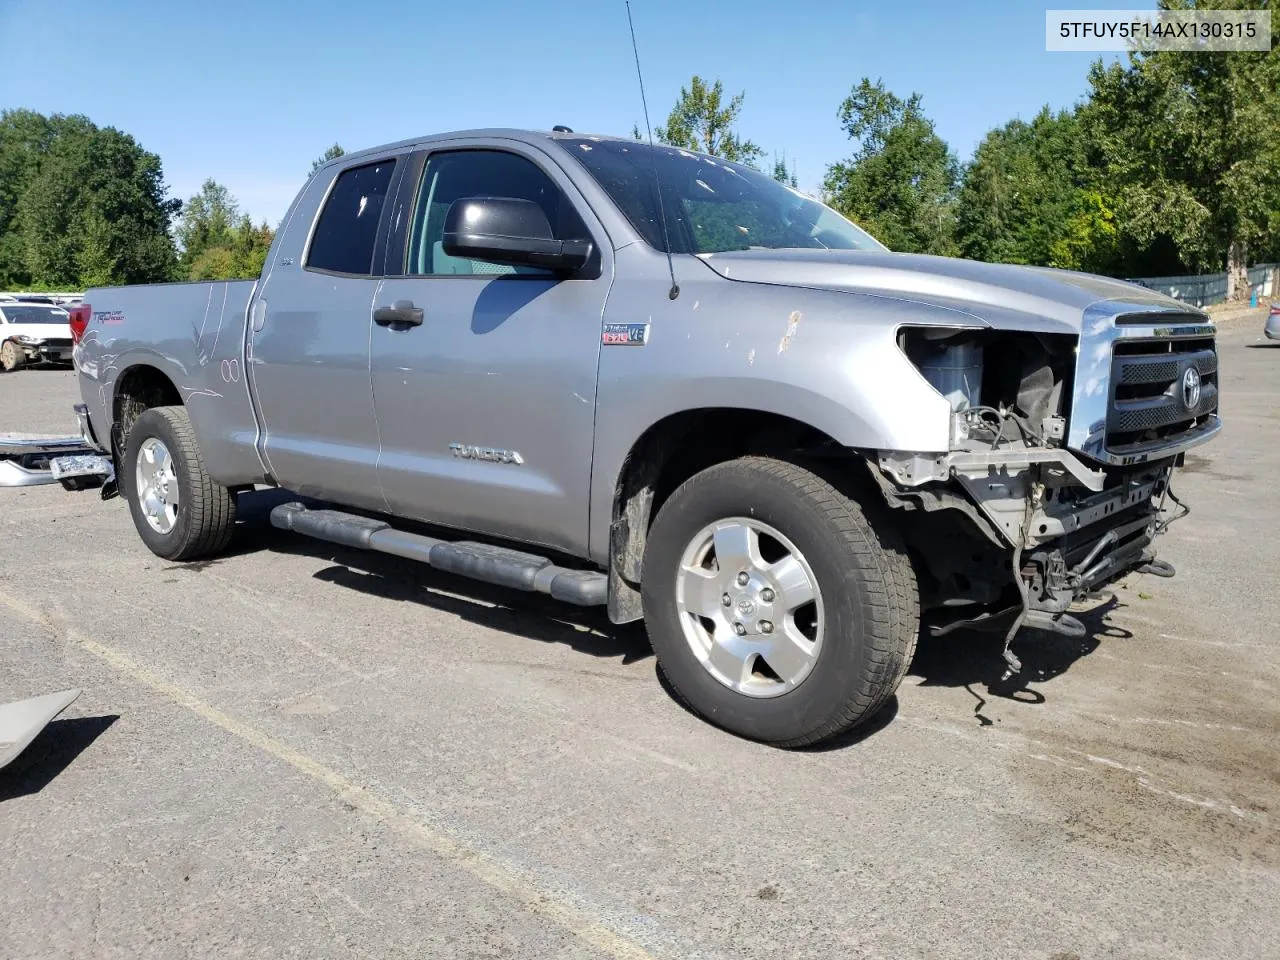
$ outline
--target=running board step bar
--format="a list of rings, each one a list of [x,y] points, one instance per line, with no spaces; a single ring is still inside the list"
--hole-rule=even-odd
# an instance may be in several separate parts
[[[605,605],[607,598],[607,575],[601,572],[574,570],[554,565],[548,558],[521,551],[469,541],[452,542],[394,529],[384,521],[329,509],[309,509],[297,502],[279,505],[270,512],[272,526],[345,546],[383,553],[428,564],[436,569],[505,587],[547,594],[558,600],[581,606]]]

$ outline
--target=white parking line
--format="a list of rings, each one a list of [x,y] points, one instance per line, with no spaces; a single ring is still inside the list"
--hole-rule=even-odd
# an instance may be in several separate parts
[[[399,806],[270,735],[219,710],[196,695],[164,679],[116,649],[69,628],[64,633],[69,642],[96,657],[117,672],[164,697],[328,787],[343,800],[373,818],[395,828],[415,844],[452,863],[532,912],[549,920],[605,955],[628,960],[643,960],[652,956],[644,948],[581,911],[553,890],[541,888],[474,847],[430,827]],[[21,600],[0,592],[0,603],[30,621],[56,633],[63,632],[50,616]]]

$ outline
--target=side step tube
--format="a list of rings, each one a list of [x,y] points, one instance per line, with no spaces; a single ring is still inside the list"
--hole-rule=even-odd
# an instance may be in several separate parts
[[[270,515],[272,526],[350,547],[374,551],[425,563],[437,569],[497,585],[547,594],[558,600],[581,606],[605,605],[607,598],[607,575],[603,572],[574,570],[554,565],[549,559],[530,553],[474,542],[451,542],[394,529],[387,522],[329,509],[309,509],[299,503],[287,503],[274,508]]]

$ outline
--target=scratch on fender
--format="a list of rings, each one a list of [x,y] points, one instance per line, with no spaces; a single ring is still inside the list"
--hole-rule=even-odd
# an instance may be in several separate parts
[[[200,327],[195,339],[198,352],[204,337],[205,331],[207,325],[212,296],[212,284],[207,291],[206,306]]]
[[[778,350],[778,354],[781,355],[789,349],[797,332],[802,315],[799,311],[794,311],[790,314],[788,324],[785,333],[779,343]]]
[[[223,283],[223,300],[220,310],[217,330],[215,332],[214,341],[209,351],[211,359],[215,355],[222,327],[225,322],[225,312],[226,302],[228,294],[229,284]]]

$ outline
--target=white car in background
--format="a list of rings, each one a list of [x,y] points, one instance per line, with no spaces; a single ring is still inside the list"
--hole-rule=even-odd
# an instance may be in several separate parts
[[[0,302],[0,370],[12,371],[27,363],[40,362],[71,362],[73,344],[68,311],[59,306],[20,302]]]

